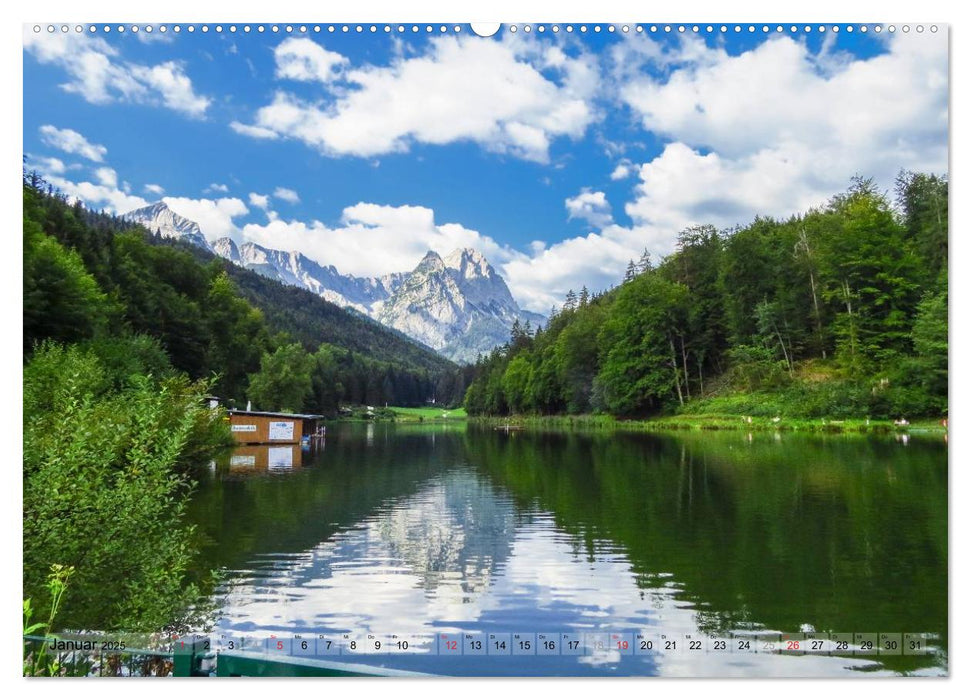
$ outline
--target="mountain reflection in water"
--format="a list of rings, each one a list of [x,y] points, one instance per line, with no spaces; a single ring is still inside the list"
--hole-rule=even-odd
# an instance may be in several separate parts
[[[201,570],[219,569],[217,634],[268,636],[300,633],[577,632],[639,631],[708,634],[757,629],[797,632],[802,625],[833,632],[933,632],[946,641],[947,450],[937,442],[759,435],[663,436],[624,434],[509,434],[463,426],[331,426],[326,445],[303,458],[303,468],[287,473],[236,471],[225,465],[199,488],[192,511],[205,542]],[[679,675],[834,676],[864,668],[871,673],[946,673],[946,651],[927,657],[854,658],[751,654],[513,657],[370,656],[370,663],[451,675]]]

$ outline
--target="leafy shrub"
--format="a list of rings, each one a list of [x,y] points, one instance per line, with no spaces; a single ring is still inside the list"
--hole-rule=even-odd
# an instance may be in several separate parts
[[[142,375],[129,376],[117,390],[117,380],[92,351],[48,343],[40,345],[24,369],[24,425],[23,506],[24,592],[39,608],[50,604],[45,575],[53,563],[74,567],[70,593],[61,604],[60,620],[65,626],[92,629],[157,629],[176,621],[196,593],[183,582],[193,554],[189,544],[192,530],[183,523],[183,514],[192,484],[189,470],[192,460],[232,439],[221,416],[202,403],[207,386],[176,376],[158,380]]]

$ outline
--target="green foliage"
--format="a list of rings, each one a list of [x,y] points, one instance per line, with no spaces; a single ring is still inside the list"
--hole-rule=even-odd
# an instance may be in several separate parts
[[[90,350],[101,364],[113,384],[113,388],[120,389],[137,383],[143,375],[149,375],[157,379],[171,376],[176,373],[165,351],[157,339],[147,335],[125,333],[115,336],[103,335],[81,344],[80,347]]]
[[[275,332],[284,332],[293,341],[299,342],[308,351],[315,351],[322,342],[333,345],[373,360],[396,365],[415,374],[426,372],[432,375],[455,372],[456,368],[454,364],[431,349],[417,343],[398,331],[392,330],[361,314],[341,308],[306,290],[282,284],[220,259],[201,249],[194,249],[193,255],[222,269],[233,282],[244,299],[262,312],[268,327]]]
[[[919,296],[919,285],[925,274],[920,268],[919,260],[885,199],[874,192],[869,181],[858,181],[848,194],[836,197],[830,205],[835,222],[823,241],[824,254],[822,270],[827,281],[823,294],[839,309],[835,329],[837,352],[843,364],[853,372],[870,370],[892,355],[910,349],[909,333]]]
[[[205,407],[202,398],[208,387],[177,376],[156,380],[143,376],[116,377],[91,350],[43,343],[24,368],[24,438],[23,493],[24,592],[40,606],[53,604],[44,574],[54,562],[75,568],[70,595],[62,600],[60,622],[67,627],[95,629],[154,629],[176,622],[195,592],[183,582],[193,553],[189,545],[191,531],[181,520],[191,484],[188,469],[201,453],[231,440],[221,416]]]
[[[925,395],[936,398],[937,408],[940,412],[946,412],[948,392],[948,295],[946,290],[939,293],[927,293],[919,303],[912,333],[913,346],[916,352],[911,378],[914,385],[918,386]]]
[[[67,342],[76,341],[92,337],[107,324],[109,304],[95,280],[86,270],[80,256],[43,232],[37,223],[29,219],[25,210],[23,246],[24,353],[29,352],[35,343],[44,338]]]
[[[256,371],[259,366],[262,353],[270,348],[270,336],[261,312],[241,298],[235,285],[224,271],[219,271],[209,285],[205,305],[206,311],[206,325],[210,339],[206,355],[206,366],[219,373],[213,390],[221,396],[236,397],[244,395],[249,374]]]
[[[901,172],[896,181],[897,202],[904,214],[904,224],[908,237],[923,260],[928,276],[928,281],[934,280],[943,270],[946,274],[948,255],[948,179],[937,175],[921,173]]]
[[[681,378],[674,340],[683,327],[687,290],[683,285],[667,282],[658,275],[640,275],[620,289],[610,317],[598,337],[605,353],[600,376],[608,409],[616,415],[632,415],[659,409],[669,402]]]
[[[340,402],[421,404],[441,387],[440,403],[455,405],[464,393],[469,372],[371,321],[228,264],[197,248],[156,236],[121,219],[71,205],[36,178],[27,178],[24,188],[24,590],[34,608],[51,603],[44,576],[52,562],[75,567],[70,594],[62,600],[60,624],[89,629],[149,629],[182,624],[195,594],[188,572],[194,553],[193,533],[182,521],[194,469],[207,462],[215,448],[233,443],[222,415],[204,407],[203,396],[215,389],[226,399],[242,399],[247,392],[266,407],[299,410],[319,406],[336,415]],[[309,357],[306,347],[321,348]]]
[[[410,408],[408,407],[389,407],[394,414],[396,420],[405,422],[410,421],[416,421],[420,422],[429,421],[433,422],[450,421],[460,421],[466,419],[466,414],[465,410],[461,408],[455,409],[449,409],[442,407],[437,406],[433,407]]]
[[[572,323],[563,328],[552,345],[553,351],[552,361],[567,411],[571,413],[582,413],[590,410],[593,385],[596,376],[600,349],[598,342],[598,334],[605,317],[603,306],[589,307],[584,303],[581,312],[577,313]]]
[[[316,352],[323,343],[335,351],[334,362],[324,362],[312,370],[313,388],[300,408],[335,416],[340,403],[383,403],[418,406],[431,398],[449,406],[461,403],[470,374],[427,348],[371,320],[338,307],[305,290],[287,286],[231,264],[196,246],[155,236],[122,220],[66,204],[61,197],[43,191],[27,182],[24,188],[25,292],[25,356],[44,338],[71,342],[129,335],[155,339],[174,370],[187,373],[192,379],[213,378],[212,391],[237,405],[247,394],[249,377],[259,373],[263,355],[297,341],[309,352]]]
[[[260,371],[250,376],[248,395],[259,410],[295,412],[303,406],[305,397],[311,392],[312,386],[311,374],[315,365],[314,359],[298,344],[291,344],[280,347],[272,353],[265,353],[262,358]]]
[[[727,355],[730,365],[729,378],[733,387],[750,392],[768,388],[777,388],[783,385],[788,378],[788,366],[786,362],[777,359],[772,349],[762,346],[739,345],[729,349]]]
[[[503,392],[511,412],[518,413],[524,411],[527,406],[527,389],[529,385],[532,368],[529,362],[523,356],[519,356],[510,361],[503,376],[502,383]]]
[[[549,325],[531,337],[519,331],[507,346],[478,362],[464,403],[470,415],[522,412],[579,414],[599,410],[626,418],[670,411],[701,411],[709,402],[725,400],[745,415],[779,415],[814,417],[888,417],[931,415],[947,410],[946,179],[907,172],[898,179],[898,214],[869,181],[857,178],[847,192],[833,198],[826,207],[781,221],[761,217],[739,230],[720,232],[707,225],[682,230],[675,253],[654,266],[647,255],[629,265],[622,285],[600,295],[568,293],[562,309],[551,314]],[[826,378],[802,376],[802,368],[819,361],[828,369]]]

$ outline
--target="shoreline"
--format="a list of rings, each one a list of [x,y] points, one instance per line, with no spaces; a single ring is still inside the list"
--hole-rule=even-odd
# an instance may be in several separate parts
[[[369,418],[357,415],[335,418],[334,423],[395,423],[412,425],[468,423],[509,430],[538,429],[573,430],[606,430],[630,432],[682,432],[705,431],[768,432],[791,432],[825,434],[871,435],[947,435],[948,430],[939,419],[920,419],[901,425],[889,420],[878,420],[862,418],[833,419],[815,418],[748,416],[733,414],[683,414],[643,419],[621,419],[606,415],[591,414],[569,415],[540,415],[520,414],[508,416],[469,416],[453,409],[459,415],[418,415],[425,412],[412,409],[413,413],[400,413],[392,416],[379,414]]]
[[[617,419],[610,416],[584,414],[573,416],[541,416],[519,415],[505,417],[487,416],[469,417],[468,421],[501,429],[551,428],[556,429],[605,429],[632,432],[734,431],[741,432],[794,432],[836,434],[858,434],[881,435],[899,434],[918,435],[947,435],[948,429],[932,418],[898,426],[889,420],[849,419],[839,420],[795,418],[781,418],[777,420],[763,417],[728,415],[679,415],[650,419]]]

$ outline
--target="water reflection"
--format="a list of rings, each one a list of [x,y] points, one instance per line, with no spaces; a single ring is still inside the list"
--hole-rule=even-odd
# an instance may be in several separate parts
[[[368,430],[332,429],[327,451],[308,458],[307,468],[284,475],[226,472],[202,488],[194,512],[210,541],[209,562],[224,569],[218,632],[276,634],[343,632],[405,633],[454,631],[527,632],[660,630],[698,634],[750,629],[796,631],[804,624],[831,631],[933,631],[946,637],[946,538],[946,451],[912,442],[906,449],[891,442],[804,441],[742,435],[702,441],[644,436],[507,435],[475,430],[407,429],[368,425]],[[664,654],[646,658],[604,653],[579,657],[458,659],[375,657],[367,661],[448,674],[836,675],[865,667],[876,673],[946,669],[944,658],[892,657],[878,664],[863,658]],[[899,517],[909,524],[905,531],[886,530]]]
[[[283,471],[302,468],[304,456],[301,446],[297,444],[291,445],[241,445],[235,448],[221,460],[224,466],[230,471],[236,473],[260,473],[268,470]],[[322,450],[323,443],[319,442]]]

